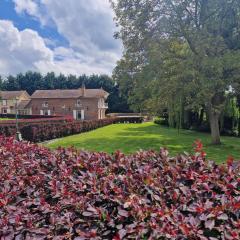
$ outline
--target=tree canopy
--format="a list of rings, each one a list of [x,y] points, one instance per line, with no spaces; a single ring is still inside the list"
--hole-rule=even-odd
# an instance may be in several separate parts
[[[120,85],[120,89],[128,95],[129,102],[133,107],[145,109],[156,113],[167,109],[170,122],[177,122],[180,127],[184,124],[186,113],[203,109],[206,113],[210,125],[213,143],[220,144],[220,118],[224,111],[228,98],[239,92],[240,76],[240,2],[236,0],[154,0],[150,1],[138,0],[118,0],[111,2],[116,14],[116,22],[121,28],[115,36],[122,39],[124,46],[124,55],[115,70],[113,75]]]

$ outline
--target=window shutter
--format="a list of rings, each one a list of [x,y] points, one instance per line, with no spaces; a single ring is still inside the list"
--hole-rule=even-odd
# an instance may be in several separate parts
[[[73,117],[76,121],[77,117],[77,111],[75,110],[73,110]]]
[[[81,110],[81,120],[84,120],[85,116],[84,118],[84,110]]]

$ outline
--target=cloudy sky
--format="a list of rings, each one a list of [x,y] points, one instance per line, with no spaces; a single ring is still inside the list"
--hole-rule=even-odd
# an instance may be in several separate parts
[[[116,30],[113,20],[113,13],[108,0],[0,0],[0,75],[14,74],[31,70],[38,71],[42,73],[53,71],[57,73],[72,74],[80,75],[81,74],[111,74],[116,62],[121,56],[122,49],[121,42],[113,38],[113,35]]]

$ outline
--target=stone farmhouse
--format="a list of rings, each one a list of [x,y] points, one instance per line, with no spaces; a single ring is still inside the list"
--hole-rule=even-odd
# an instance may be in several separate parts
[[[31,100],[30,96],[29,95],[26,91],[0,91],[0,113],[3,114],[14,114],[16,113],[16,109],[18,109],[18,113],[24,115],[30,115],[32,114],[31,109],[27,107]]]
[[[10,96],[6,100],[6,92],[2,92],[2,97],[0,97],[0,103],[1,113],[15,113],[16,106],[19,114],[49,115],[66,116],[70,116],[77,120],[85,120],[104,119],[106,110],[108,109],[108,105],[105,101],[109,95],[107,92],[102,89],[87,89],[83,86],[82,88],[71,90],[38,90],[33,93],[32,96],[28,95],[28,99],[20,99],[17,106],[12,104],[15,102],[16,105],[16,96],[13,93],[11,99]],[[3,104],[7,104],[5,108]]]

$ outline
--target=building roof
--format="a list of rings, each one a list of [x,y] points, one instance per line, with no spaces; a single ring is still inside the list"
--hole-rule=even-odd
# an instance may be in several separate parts
[[[18,104],[18,109],[23,109],[27,108],[28,104],[31,102],[30,98],[29,100],[21,100]]]
[[[36,90],[31,97],[33,99],[40,99],[44,98],[48,99],[55,98],[77,98],[81,97],[92,98],[107,97],[109,94],[105,91],[102,89],[90,89],[78,88],[80,89],[66,90],[59,90],[61,89],[53,90]]]
[[[85,97],[93,98],[98,97],[106,97],[110,94],[109,93],[102,89],[85,89]]]
[[[19,97],[23,94],[26,94],[24,95],[29,96],[27,92],[25,91],[0,91],[0,97],[1,99],[10,100],[15,99]]]

